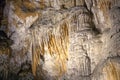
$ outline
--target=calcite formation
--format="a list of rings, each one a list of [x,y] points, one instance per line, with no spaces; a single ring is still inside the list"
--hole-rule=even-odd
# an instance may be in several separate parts
[[[0,9],[0,19],[1,17],[0,24],[0,80],[120,80],[120,48],[119,44],[120,32],[120,0],[3,0],[0,4],[2,5]]]

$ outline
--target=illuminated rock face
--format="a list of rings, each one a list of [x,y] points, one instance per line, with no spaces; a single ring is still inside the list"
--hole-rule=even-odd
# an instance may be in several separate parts
[[[0,34],[0,80],[120,80],[120,55],[119,38],[120,26],[119,22],[120,16],[119,18],[120,12],[120,0],[24,0],[7,0],[4,10],[3,19],[1,22],[2,24],[0,28],[1,29]]]

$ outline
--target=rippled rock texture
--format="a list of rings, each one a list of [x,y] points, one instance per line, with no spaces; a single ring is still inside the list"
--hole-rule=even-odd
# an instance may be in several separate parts
[[[1,9],[1,13],[2,19],[1,17],[0,36],[0,80],[120,80],[120,45],[119,47],[120,41],[120,0],[7,0],[3,0]],[[5,7],[2,6],[4,2]]]

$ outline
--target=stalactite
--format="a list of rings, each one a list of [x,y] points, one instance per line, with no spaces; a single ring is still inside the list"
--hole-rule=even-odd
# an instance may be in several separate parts
[[[99,0],[99,4],[97,5],[99,5],[101,10],[102,10],[104,15],[107,20],[108,18],[108,17],[107,13],[109,9],[109,7],[111,7],[110,3],[111,4],[110,0],[104,0],[106,1],[102,0]]]
[[[98,0],[98,6],[103,13],[104,16],[106,21],[109,21],[109,11],[112,7],[116,5],[117,1],[118,0]]]
[[[71,15],[70,19],[71,21],[69,22],[76,24],[77,22],[77,25],[72,25],[71,30],[71,32],[79,31],[84,29],[87,28],[91,27],[92,26],[88,26],[92,24],[92,14],[84,7],[80,7],[82,8],[75,11],[74,12],[74,13],[71,12],[72,17]]]
[[[85,2],[85,0],[80,0],[80,5],[83,6],[84,6]]]
[[[106,75],[106,79],[108,79],[108,80],[119,80],[120,79],[120,69],[118,69],[119,68],[119,63],[117,63],[117,61],[116,62],[114,62],[115,61],[115,59],[111,59],[106,62],[106,65],[104,65],[103,69],[104,73],[106,73],[105,75]],[[119,60],[118,61],[119,61]]]
[[[45,8],[45,0],[41,0],[40,4],[40,8],[43,9]]]
[[[74,0],[74,6],[76,6],[76,0]]]
[[[37,32],[37,30],[35,29],[32,34],[32,39],[33,37],[32,44],[33,44],[32,47],[32,57],[33,55],[32,64],[32,68],[34,76],[36,73],[36,70],[39,63],[40,65],[40,55],[45,56],[43,55],[48,53],[45,53],[45,49],[46,47],[48,51],[46,52],[50,52],[49,53],[52,57],[55,54],[59,55],[56,57],[58,57],[56,61],[56,68],[58,69],[60,77],[64,72],[65,74],[66,68],[66,61],[68,57],[68,46],[69,40],[68,35],[69,37],[68,30],[68,24],[65,22],[61,24],[58,24],[58,27],[54,27],[53,31],[52,32],[50,31],[44,33],[43,36],[36,36]],[[46,37],[45,35],[44,37],[45,33],[48,37],[48,40]]]

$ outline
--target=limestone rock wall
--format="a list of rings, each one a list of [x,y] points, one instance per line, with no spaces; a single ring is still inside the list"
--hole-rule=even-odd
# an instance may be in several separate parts
[[[119,23],[120,7],[120,0],[5,0],[5,6],[2,11],[2,15],[3,19],[1,22],[0,31],[0,80],[120,80],[120,55],[119,36],[120,31],[119,27],[120,27]]]

